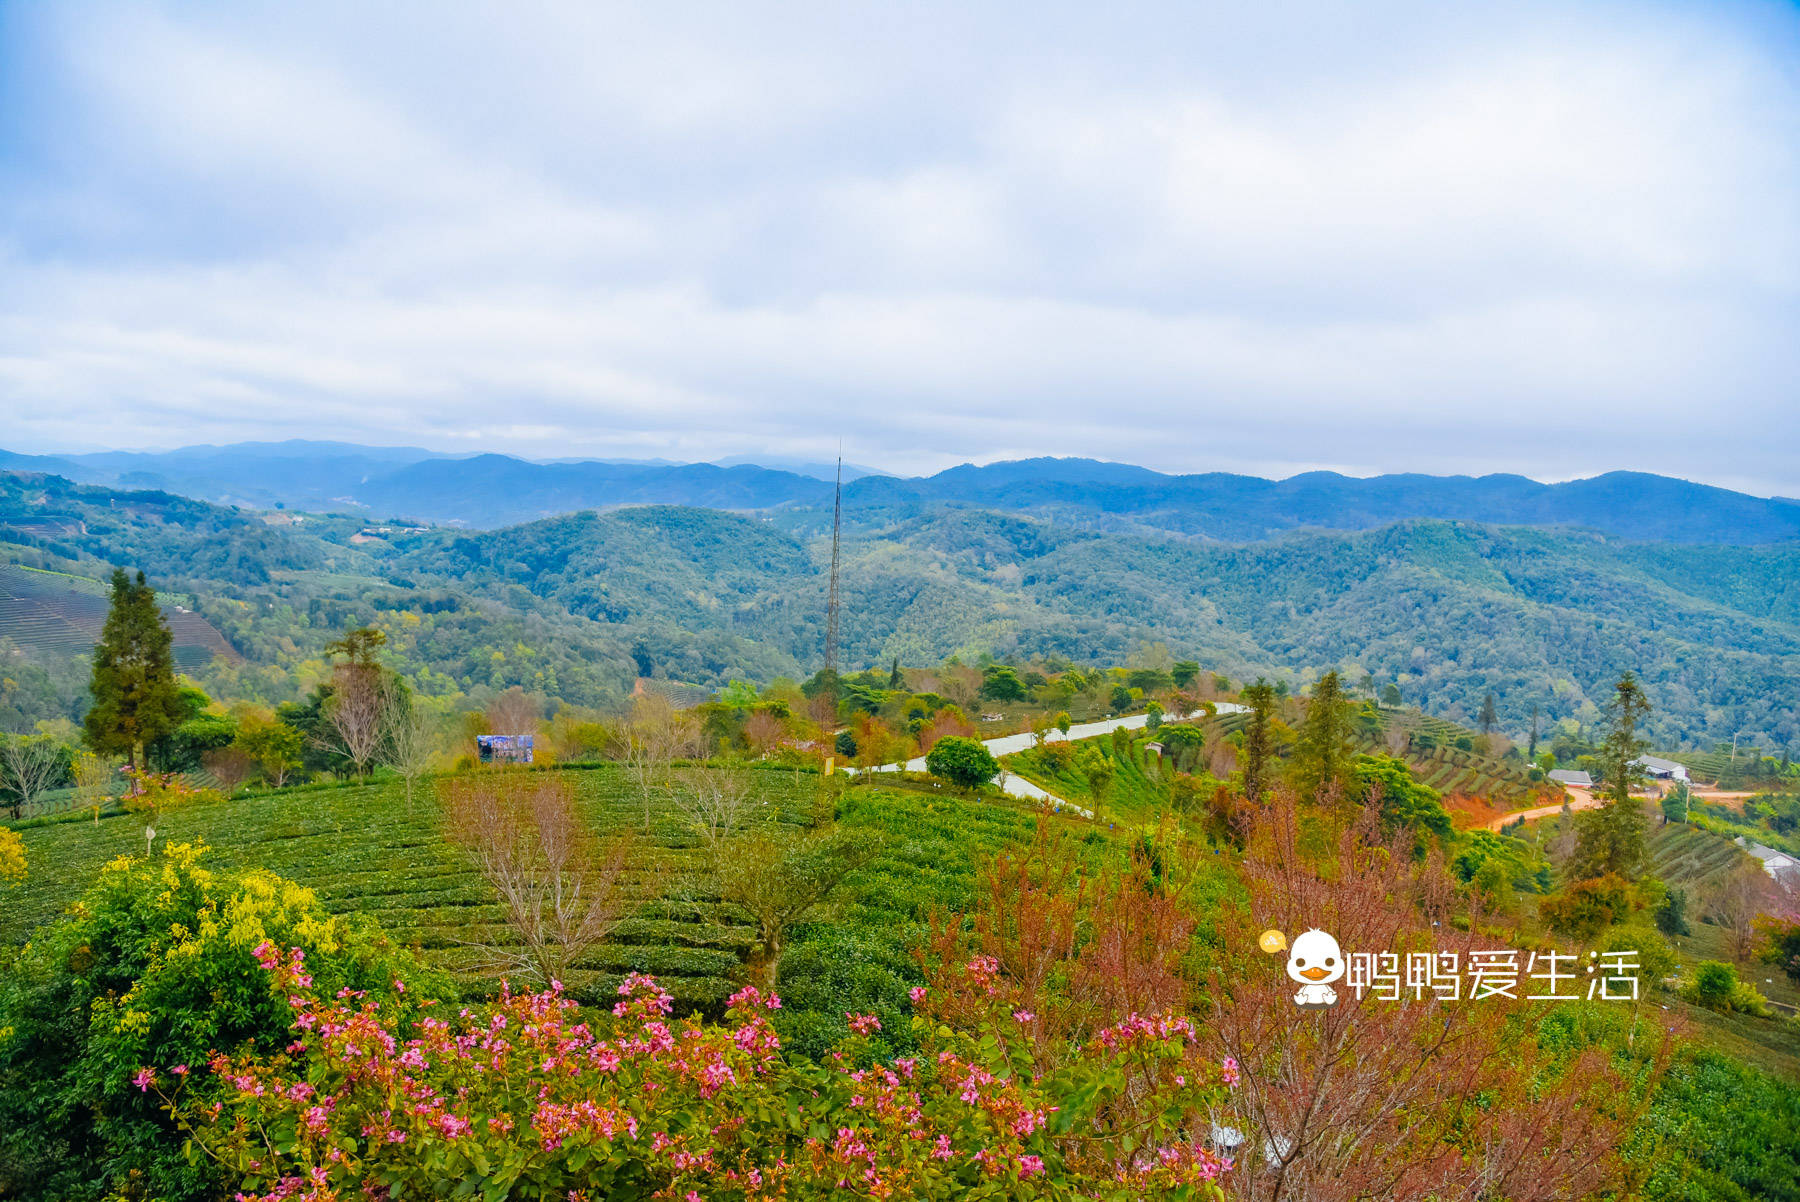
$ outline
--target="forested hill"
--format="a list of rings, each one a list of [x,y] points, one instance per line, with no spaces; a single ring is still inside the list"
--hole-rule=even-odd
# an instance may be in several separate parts
[[[1034,459],[950,469],[921,479],[850,473],[844,496],[850,521],[869,530],[952,507],[975,507],[1030,515],[1068,525],[1123,531],[1157,531],[1227,542],[1261,540],[1299,529],[1366,530],[1413,518],[1591,530],[1627,539],[1692,544],[1769,545],[1800,541],[1800,501],[1761,498],[1663,476],[1619,471],[1559,484],[1544,484],[1520,476],[1446,477],[1411,474],[1355,478],[1319,471],[1277,481],[1235,474],[1166,475],[1140,467],[1082,459]],[[832,488],[810,471],[771,466],[602,461],[532,462],[504,455],[444,456],[413,448],[373,448],[334,443],[290,442],[194,448],[158,453],[114,453],[53,457],[0,454],[0,469],[47,472],[85,483],[169,492],[215,503],[336,511],[479,528],[492,528],[584,510],[640,504],[673,504],[741,511],[777,511],[792,530],[813,530],[831,514]]]
[[[1074,528],[988,510],[943,509],[856,531],[845,547],[843,642],[847,664],[935,663],[952,654],[1119,663],[1154,641],[1238,679],[1265,673],[1302,685],[1330,667],[1400,687],[1406,700],[1448,717],[1469,717],[1491,689],[1507,730],[1522,731],[1534,702],[1547,720],[1592,721],[1611,681],[1627,667],[1643,676],[1657,710],[1651,724],[1662,746],[1707,746],[1741,732],[1773,747],[1793,743],[1800,662],[1800,548],[1645,544],[1580,533],[1418,520],[1355,533],[1305,533],[1240,544]],[[158,493],[127,493],[0,473],[0,558],[102,579],[113,564],[145,568],[163,589],[184,592],[245,660],[213,666],[222,686],[278,700],[297,689],[324,646],[346,626],[375,620],[391,630],[397,662],[436,693],[524,686],[592,705],[617,697],[640,674],[702,684],[809,674],[821,655],[829,539],[799,539],[770,520],[696,508],[652,506],[570,515],[491,532],[388,529],[345,518],[242,513]]]

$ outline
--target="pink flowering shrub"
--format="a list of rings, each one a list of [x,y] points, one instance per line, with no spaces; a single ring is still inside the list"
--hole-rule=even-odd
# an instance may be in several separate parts
[[[428,1005],[408,1028],[377,1000],[351,992],[321,999],[305,985],[303,957],[270,948],[260,955],[293,1010],[295,1041],[273,1058],[215,1056],[206,1070],[227,1089],[190,1103],[184,1089],[202,1070],[145,1067],[136,1084],[161,1094],[204,1151],[241,1179],[244,1202],[291,1199],[490,1197],[579,1200],[626,1197],[720,1200],[794,1198],[1216,1198],[1230,1165],[1201,1143],[1228,1097],[1224,1067],[1203,1057],[1190,1021],[1176,1016],[1130,1017],[1036,1075],[1032,1025],[998,999],[991,1013],[953,1028],[940,1021],[929,991],[917,997],[919,1055],[868,1064],[873,1016],[848,1015],[854,1034],[822,1064],[784,1055],[769,1018],[780,1000],[749,987],[734,996],[723,1024],[671,1018],[671,997],[646,975],[627,978],[611,1014],[585,1015],[556,988],[540,994],[504,994],[496,1006],[436,1015]],[[979,961],[964,970],[974,981],[990,971]]]

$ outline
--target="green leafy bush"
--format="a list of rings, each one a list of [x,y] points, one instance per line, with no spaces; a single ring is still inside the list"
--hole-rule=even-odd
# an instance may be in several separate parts
[[[961,736],[948,736],[937,741],[932,747],[926,758],[927,769],[933,775],[961,788],[972,789],[990,782],[998,772],[999,765],[987,748],[978,740]]]
[[[68,917],[40,931],[0,983],[0,1196],[75,1202],[127,1190],[132,1197],[171,1199],[216,1198],[220,1183],[206,1166],[188,1162],[174,1127],[132,1078],[143,1064],[203,1066],[214,1051],[273,1052],[292,1039],[292,1014],[254,954],[269,939],[305,949],[317,989],[366,989],[402,1021],[416,998],[453,995],[449,981],[388,942],[367,918],[328,916],[313,892],[265,872],[216,873],[204,865],[204,847],[179,844],[153,862],[121,858],[108,865]],[[396,980],[408,983],[404,998],[396,993]]]

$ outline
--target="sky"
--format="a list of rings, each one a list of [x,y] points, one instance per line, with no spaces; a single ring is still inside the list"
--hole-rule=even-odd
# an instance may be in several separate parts
[[[100,4],[0,1],[0,448],[44,453],[297,437],[546,457],[843,457],[903,474],[1030,455],[1089,455],[1172,471],[1518,473],[1558,480],[1624,467],[1800,497],[1800,7],[1782,4],[882,4]]]

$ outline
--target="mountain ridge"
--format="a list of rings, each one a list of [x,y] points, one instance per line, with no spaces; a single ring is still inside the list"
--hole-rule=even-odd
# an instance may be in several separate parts
[[[1655,473],[1619,471],[1550,484],[1507,472],[1479,476],[1400,473],[1361,477],[1315,470],[1278,480],[1229,472],[1170,474],[1134,465],[1073,457],[961,464],[927,476],[856,475],[844,485],[845,516],[851,523],[888,524],[949,506],[976,506],[1084,528],[1151,531],[1220,542],[1256,541],[1306,529],[1361,530],[1417,518],[1512,526],[1585,529],[1638,541],[1725,545],[1772,545],[1800,542],[1800,500],[1765,498]],[[778,515],[796,530],[812,528],[831,510],[831,482],[794,466],[587,460],[532,461],[496,452],[461,455],[298,441],[75,456],[32,456],[0,451],[0,470],[49,472],[84,484],[165,491],[195,499],[256,508],[292,507],[488,530],[587,509],[664,503]]]

